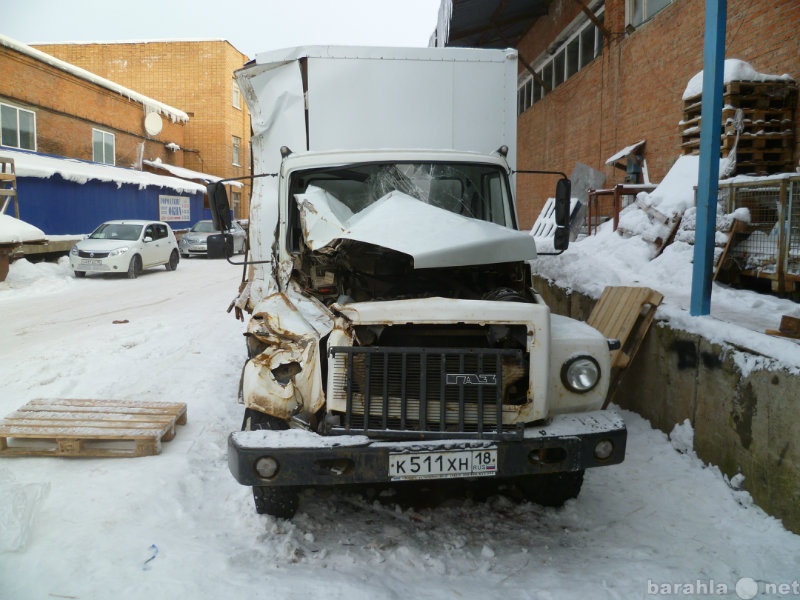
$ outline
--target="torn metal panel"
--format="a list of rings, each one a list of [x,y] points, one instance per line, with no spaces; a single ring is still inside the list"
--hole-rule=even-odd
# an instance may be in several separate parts
[[[237,81],[249,108],[253,133],[251,140],[254,174],[277,173],[281,165],[281,156],[277,149],[284,145],[299,150],[306,149],[304,89],[299,64],[295,61],[269,65],[249,66],[236,72]],[[264,298],[277,292],[279,287],[274,271],[279,265],[261,262],[273,260],[279,221],[279,181],[277,177],[253,178],[250,205],[250,259],[256,262],[251,280],[249,309]]]
[[[325,401],[320,368],[319,340],[332,329],[332,318],[326,308],[312,299],[303,297],[294,289],[287,294],[274,294],[258,304],[248,325],[249,347],[258,353],[245,364],[242,379],[244,405],[287,420],[296,414],[311,415],[321,408]]]

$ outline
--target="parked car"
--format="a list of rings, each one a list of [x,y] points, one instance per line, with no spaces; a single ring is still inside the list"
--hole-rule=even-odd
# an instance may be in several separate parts
[[[144,269],[164,265],[169,272],[175,270],[179,262],[179,252],[176,237],[168,224],[158,221],[136,220],[115,220],[103,223],[85,239],[74,245],[70,253],[70,262],[76,277],[84,277],[88,273],[125,273],[130,278],[136,278]]]
[[[179,243],[181,256],[185,258],[192,256],[207,256],[207,239],[209,235],[220,234],[220,230],[216,229],[212,220],[202,220],[195,223],[187,233],[183,235]],[[233,250],[234,254],[245,253],[245,247],[247,234],[245,230],[235,219],[231,224],[231,229],[228,233],[232,235],[233,239]]]

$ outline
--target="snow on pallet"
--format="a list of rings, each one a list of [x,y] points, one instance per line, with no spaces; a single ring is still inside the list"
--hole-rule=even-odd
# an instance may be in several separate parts
[[[0,457],[9,456],[115,457],[128,457],[160,454],[162,442],[171,440],[175,435],[177,425],[186,425],[186,403],[177,403],[74,399],[35,399],[0,421]]]

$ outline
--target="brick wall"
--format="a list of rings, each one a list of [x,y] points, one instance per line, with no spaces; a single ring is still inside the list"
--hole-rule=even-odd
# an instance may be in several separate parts
[[[185,141],[181,146],[184,150],[176,153],[165,162],[221,177],[239,177],[251,174],[249,149],[250,131],[249,115],[243,97],[240,109],[232,106],[233,73],[250,59],[224,40],[203,41],[165,41],[126,43],[62,44],[36,45],[38,49],[187,112],[191,118],[186,126]],[[232,135],[242,139],[239,165],[234,165],[232,159]],[[243,204],[240,217],[247,215],[250,185],[246,180],[242,192]]]
[[[689,80],[703,68],[705,0],[676,0],[630,35],[625,34],[625,0],[605,0],[605,25],[613,34],[605,41],[602,55],[520,116],[518,122],[519,168],[554,169],[571,173],[578,161],[607,174],[606,187],[622,181],[625,173],[604,164],[606,159],[622,148],[643,139],[647,140],[645,155],[652,182],[660,181],[681,153],[678,125],[683,115],[682,95]],[[800,81],[800,11],[797,0],[778,0],[766,3],[747,0],[728,0],[726,58],[737,58],[749,63],[756,71],[773,75],[788,74]],[[521,55],[531,64],[546,51],[556,35],[581,14],[575,0],[559,0],[551,4],[550,13],[538,20],[518,46]],[[518,177],[518,209],[522,228],[531,227],[548,196],[554,195],[554,181],[522,175]],[[799,143],[795,155],[800,158]]]
[[[37,150],[44,153],[92,161],[92,130],[96,128],[115,135],[115,157],[117,166],[129,167],[136,162],[139,144],[145,143],[145,155],[168,160],[170,154],[162,142],[148,135],[144,128],[144,108],[142,104],[62,70],[5,46],[0,46],[0,70],[3,74],[0,84],[0,101],[35,113]],[[184,123],[173,123],[164,117],[164,128],[159,138],[168,138],[179,144],[184,143]]]

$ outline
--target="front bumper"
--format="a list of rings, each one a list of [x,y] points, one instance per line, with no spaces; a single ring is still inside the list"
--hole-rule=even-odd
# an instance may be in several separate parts
[[[468,440],[398,441],[372,440],[364,436],[323,436],[302,430],[233,432],[228,439],[228,462],[230,470],[239,483],[250,486],[316,486],[387,483],[392,481],[389,472],[390,454],[497,448],[496,476],[501,478],[532,474],[566,472],[621,463],[624,458],[627,434],[624,422],[617,414],[610,411],[596,411],[586,413],[555,416],[547,424],[526,428],[523,440]],[[277,474],[268,479],[261,477],[255,469],[256,462],[263,457],[272,457],[278,465]],[[603,441],[609,441],[614,447],[606,458],[597,458],[595,448]]]
[[[201,242],[187,243],[183,242],[185,243],[179,244],[179,249],[181,254],[185,256],[188,255],[207,255],[207,242]]]
[[[93,258],[82,258],[71,255],[69,260],[73,271],[93,273],[123,273],[127,271],[131,260],[132,252],[128,252],[113,257]]]

